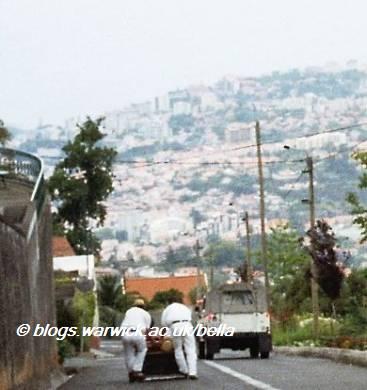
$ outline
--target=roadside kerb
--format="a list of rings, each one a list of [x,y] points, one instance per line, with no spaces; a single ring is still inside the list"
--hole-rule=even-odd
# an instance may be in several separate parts
[[[360,351],[344,349],[334,348],[308,347],[274,347],[274,352],[293,356],[314,357],[329,359],[339,363],[350,364],[365,367],[367,367],[367,351]]]

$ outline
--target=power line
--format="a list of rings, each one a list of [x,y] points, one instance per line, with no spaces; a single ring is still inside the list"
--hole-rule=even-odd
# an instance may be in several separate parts
[[[303,176],[304,172],[302,171],[298,177],[297,177],[295,181],[292,185],[291,187],[287,192],[282,198],[284,201],[287,198],[294,189],[295,185],[298,183],[302,176]]]
[[[228,161],[224,162],[220,161],[208,162],[190,162],[178,159],[180,160],[153,161],[125,160],[116,160],[116,162],[124,164],[147,164],[144,166],[155,165],[175,164],[180,165],[227,165],[243,165],[241,164],[250,165],[256,165],[256,162],[250,162],[245,164],[244,162],[232,162]],[[356,124],[322,131],[312,133],[302,136],[290,139],[293,140],[291,141],[305,138],[309,138],[317,135],[330,133],[354,129],[362,126],[367,125],[367,122],[361,122]],[[223,153],[251,148],[257,146],[256,144],[253,144],[219,151]],[[271,164],[293,162],[297,162],[304,161],[304,159],[300,159],[298,160],[291,160],[293,161],[285,160],[265,161],[264,164]],[[261,143],[262,146],[267,145],[271,145],[281,143],[285,139],[266,143]],[[217,151],[214,153],[218,153]]]
[[[362,122],[347,126],[326,130],[324,131],[320,131],[308,134],[298,137],[292,138],[291,141],[304,138],[307,138],[319,135],[348,130],[351,130],[362,126],[367,125],[367,122]],[[241,150],[249,148],[256,147],[256,144],[252,144],[250,145],[246,145],[242,147],[238,147],[230,149],[227,150],[227,151],[232,151]],[[275,141],[263,143],[260,145],[270,145],[280,143],[284,141],[284,139],[280,139]],[[226,150],[225,150],[222,152],[225,152]]]
[[[125,160],[116,160],[117,163],[126,164],[133,164],[131,165],[142,164],[135,167],[138,168],[149,166],[160,165],[183,165],[192,166],[194,165],[199,166],[224,165],[233,166],[237,165],[242,166],[256,166],[258,162],[254,161],[206,161],[202,162],[198,161],[171,160],[153,161],[126,160]],[[328,159],[335,157],[340,154],[348,151],[353,150],[362,143],[367,142],[367,140],[362,140],[355,145],[344,148],[328,155],[324,157],[316,159],[316,163]],[[281,163],[287,164],[304,162],[307,158],[298,158],[300,159],[286,160],[277,160],[263,161],[263,165],[283,164]]]

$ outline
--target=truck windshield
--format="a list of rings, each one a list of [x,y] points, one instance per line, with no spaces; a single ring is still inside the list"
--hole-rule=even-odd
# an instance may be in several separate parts
[[[248,290],[244,290],[246,291],[237,291],[225,292],[223,295],[223,302],[225,306],[232,306],[253,305],[254,303],[254,297],[252,291]]]

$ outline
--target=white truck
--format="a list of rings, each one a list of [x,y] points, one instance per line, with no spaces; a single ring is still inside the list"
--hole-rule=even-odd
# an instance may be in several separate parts
[[[269,358],[269,354],[272,349],[272,344],[270,326],[270,318],[266,302],[266,296],[264,283],[257,279],[246,282],[240,282],[232,284],[224,284],[220,288],[210,291],[204,301],[202,318],[198,321],[203,325],[209,327],[218,327],[222,324],[227,327],[234,327],[234,332],[233,336],[205,336],[197,338],[199,358],[209,360],[213,359],[215,353],[219,353],[222,348],[226,348],[234,350],[244,350],[248,348],[252,358],[260,357],[263,359]]]

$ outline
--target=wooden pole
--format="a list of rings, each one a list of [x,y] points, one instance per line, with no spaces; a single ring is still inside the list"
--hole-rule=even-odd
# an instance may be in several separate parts
[[[248,212],[245,212],[245,218],[246,236],[247,264],[245,264],[245,266],[247,265],[247,274],[250,279],[252,278],[252,269],[251,250],[250,234],[249,221],[249,217]]]
[[[311,257],[311,294],[313,317],[313,330],[314,338],[318,340],[319,334],[319,308],[318,289],[318,285],[316,281],[316,273],[317,271],[313,260]],[[313,161],[312,157],[307,157],[306,161],[307,165],[307,170],[309,177],[309,194],[310,216],[310,227],[311,229],[315,227],[315,199],[314,190]]]
[[[266,297],[268,309],[270,306],[270,289],[268,272],[267,255],[267,247],[265,225],[265,207],[264,184],[263,171],[261,149],[261,143],[260,126],[258,121],[256,121],[256,127],[255,125],[256,134],[257,156],[258,164],[258,168],[260,200],[260,210],[261,232],[261,258],[264,270],[265,278]]]

